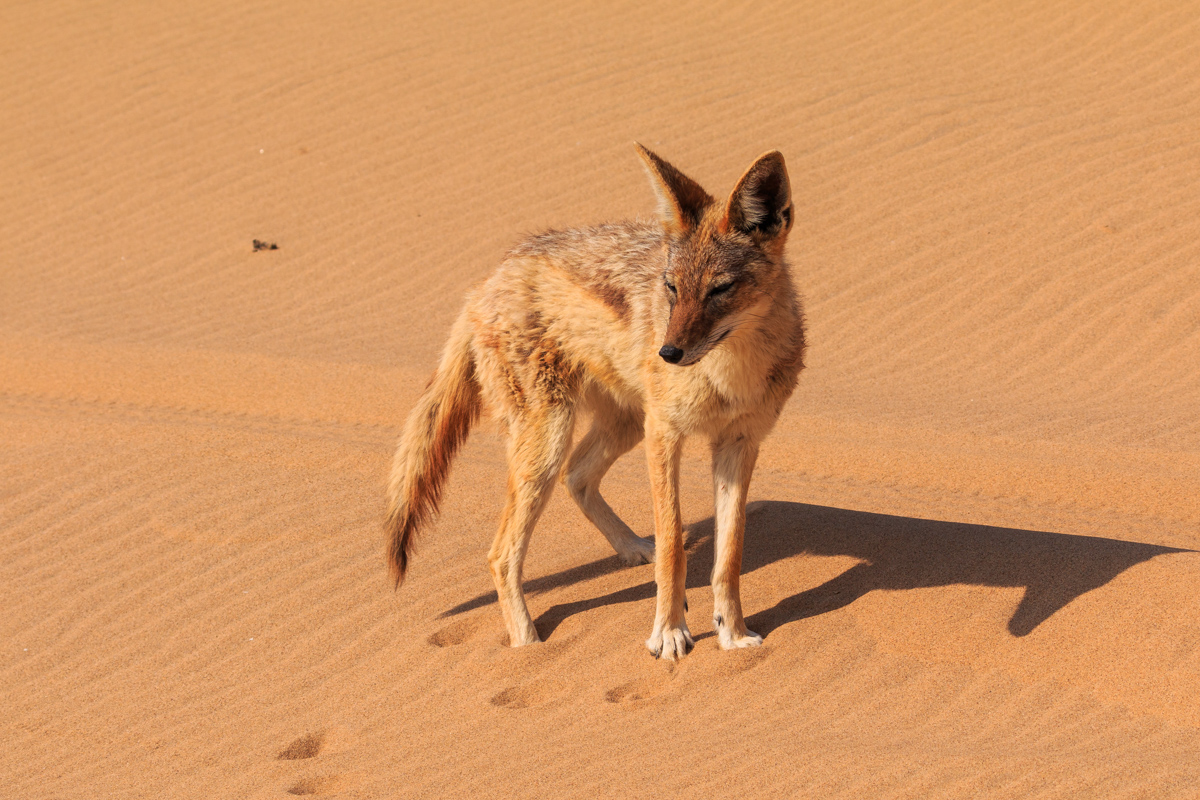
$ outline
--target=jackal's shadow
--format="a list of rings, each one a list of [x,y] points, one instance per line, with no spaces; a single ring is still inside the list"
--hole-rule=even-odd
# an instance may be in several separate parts
[[[847,606],[872,590],[901,590],[961,584],[1024,588],[1024,595],[1007,626],[1013,636],[1025,636],[1074,599],[1105,584],[1130,567],[1162,554],[1185,552],[1174,548],[1102,538],[920,519],[787,502],[757,502],[748,511],[742,574],[795,555],[850,556],[860,562],[827,582],[781,600],[773,607],[759,612],[749,608],[748,627],[764,635],[785,624]],[[653,598],[656,584],[651,580],[601,596],[552,606],[535,621],[543,639],[567,617],[600,606]],[[688,527],[688,588],[707,585],[713,562],[711,518]],[[621,568],[614,556],[527,582],[526,591],[531,595],[578,583]],[[479,596],[445,612],[447,616],[496,602],[495,593]]]

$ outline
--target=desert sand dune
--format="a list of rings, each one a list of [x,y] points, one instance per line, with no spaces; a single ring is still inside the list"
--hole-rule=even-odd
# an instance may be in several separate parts
[[[1196,797],[1200,792],[1200,146],[1200,5],[1027,2],[628,4],[163,3],[98,6],[54,0],[0,10],[0,553],[0,796],[43,798],[574,796],[904,798]],[[682,479],[693,653],[677,665],[655,662],[642,646],[653,620],[653,567],[623,567],[562,491],[554,496],[531,544],[526,585],[542,645],[509,649],[484,559],[504,499],[504,441],[485,423],[466,446],[404,586],[394,593],[382,555],[383,486],[400,425],[432,369],[463,298],[527,232],[653,214],[654,200],[632,146],[641,140],[720,196],[763,150],[786,155],[798,218],[787,249],[809,322],[808,368],[759,460],[748,523],[742,601],[763,648],[723,653],[711,630],[712,500],[704,443],[689,445]],[[640,535],[652,531],[644,457],[635,449],[605,479],[606,497]]]

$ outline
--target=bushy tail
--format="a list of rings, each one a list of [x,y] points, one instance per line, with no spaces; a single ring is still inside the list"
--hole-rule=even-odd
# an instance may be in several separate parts
[[[412,553],[415,535],[437,512],[441,491],[453,457],[479,415],[481,407],[480,391],[470,346],[472,334],[465,313],[455,324],[437,369],[407,420],[402,438],[394,458],[388,493],[389,505],[385,526],[389,542],[388,560],[397,586],[402,582]]]

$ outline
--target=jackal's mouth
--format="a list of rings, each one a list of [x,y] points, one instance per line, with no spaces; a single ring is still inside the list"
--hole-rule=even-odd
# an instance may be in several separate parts
[[[683,360],[678,363],[678,366],[689,366],[695,364],[719,344],[732,332],[732,328],[728,328],[715,337],[698,348],[694,356]]]

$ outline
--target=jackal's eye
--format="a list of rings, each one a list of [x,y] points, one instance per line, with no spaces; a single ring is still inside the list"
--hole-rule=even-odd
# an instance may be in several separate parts
[[[735,284],[731,281],[714,287],[709,290],[708,295],[709,298],[718,297],[730,291]]]
[[[677,290],[675,284],[668,277],[664,276],[664,283],[666,287],[671,293],[673,295],[677,294]]]

